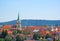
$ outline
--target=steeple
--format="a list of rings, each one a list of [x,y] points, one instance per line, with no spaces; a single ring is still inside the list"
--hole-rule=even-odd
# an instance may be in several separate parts
[[[20,30],[21,30],[21,20],[19,18],[19,11],[18,13],[17,24],[17,29]]]
[[[19,20],[19,11],[18,14],[18,19],[16,20]]]

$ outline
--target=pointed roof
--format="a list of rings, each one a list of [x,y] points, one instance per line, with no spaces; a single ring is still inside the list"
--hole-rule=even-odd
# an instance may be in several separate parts
[[[18,21],[19,19],[19,11],[18,13]]]

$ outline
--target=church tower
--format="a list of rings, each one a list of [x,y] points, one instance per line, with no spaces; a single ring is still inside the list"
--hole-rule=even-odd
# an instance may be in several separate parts
[[[17,24],[17,28],[18,30],[22,30],[21,25],[21,20],[19,18],[19,14],[18,12]]]
[[[51,31],[54,31],[54,26],[51,26]]]

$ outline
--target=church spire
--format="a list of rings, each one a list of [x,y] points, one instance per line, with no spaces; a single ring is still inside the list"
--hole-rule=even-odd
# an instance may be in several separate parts
[[[19,19],[19,11],[18,13],[18,21]]]
[[[18,13],[17,23],[17,27],[20,31],[21,29],[21,20],[19,20],[19,11]]]

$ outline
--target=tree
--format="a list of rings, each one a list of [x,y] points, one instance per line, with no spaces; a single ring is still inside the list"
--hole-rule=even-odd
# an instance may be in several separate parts
[[[20,34],[23,32],[21,30],[17,30],[17,33]]]
[[[47,33],[45,38],[48,39],[46,38],[50,38],[52,37],[48,34]]]
[[[40,39],[40,41],[47,41],[47,39]]]
[[[16,40],[17,41],[24,41],[24,37],[17,35]]]
[[[30,34],[30,31],[25,31],[22,33],[26,35]]]
[[[6,41],[2,38],[0,38],[0,41]]]
[[[16,35],[17,33],[17,31],[13,31],[13,34]]]
[[[13,31],[13,33],[14,35],[19,34],[23,33],[22,32],[21,30],[17,30]]]
[[[12,37],[9,35],[8,34],[5,38],[5,41],[13,41]]]
[[[7,34],[8,36],[7,30],[4,31],[3,29],[1,36],[1,38],[5,38],[6,36]]]
[[[34,33],[33,38],[33,39],[38,40],[43,37],[42,36],[42,35],[38,33]]]

